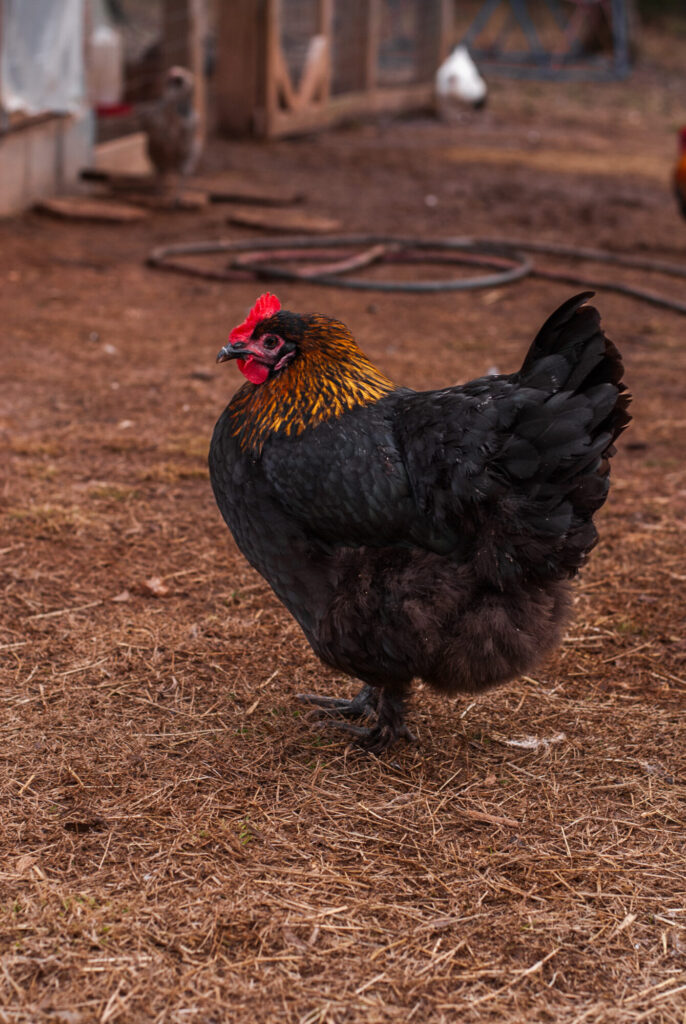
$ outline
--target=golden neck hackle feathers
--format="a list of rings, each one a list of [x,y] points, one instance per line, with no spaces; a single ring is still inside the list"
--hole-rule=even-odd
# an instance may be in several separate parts
[[[269,435],[296,436],[306,429],[335,418],[356,407],[373,403],[396,388],[395,384],[373,365],[359,348],[347,328],[337,321],[315,315],[308,319],[308,326],[297,355],[283,370],[262,385],[245,384],[237,393],[229,405],[229,420],[242,450],[255,456],[259,455]]]

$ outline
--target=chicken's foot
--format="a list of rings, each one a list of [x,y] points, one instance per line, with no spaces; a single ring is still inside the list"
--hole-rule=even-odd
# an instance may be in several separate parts
[[[350,722],[339,720],[322,721],[322,726],[337,729],[351,735],[355,744],[370,753],[379,754],[393,745],[398,739],[403,738],[410,742],[416,742],[416,738],[404,723],[405,693],[390,694],[382,690],[379,694],[376,707],[377,717],[376,723],[368,727],[356,725]]]
[[[379,694],[378,690],[368,685],[364,685],[358,694],[351,700],[313,694],[298,694],[297,699],[302,702],[313,706],[315,710],[319,713],[320,717],[334,718],[358,718],[366,716],[372,716],[376,711]]]

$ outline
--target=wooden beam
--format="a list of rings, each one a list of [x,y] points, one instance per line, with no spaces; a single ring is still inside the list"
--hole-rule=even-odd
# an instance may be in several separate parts
[[[415,71],[417,79],[421,81],[432,81],[438,68],[450,51],[453,34],[453,0],[424,0],[423,5],[417,7],[415,50]]]
[[[339,94],[364,89],[367,78],[368,0],[346,0],[345,17],[338,18],[332,28],[332,46],[339,57],[333,70],[333,86]]]
[[[315,102],[325,102],[328,97],[330,78],[330,56],[329,41],[325,35],[321,34],[311,38],[309,44],[304,67],[298,90],[293,97],[292,109],[301,109]]]
[[[266,101],[266,50],[267,0],[222,0],[216,5],[217,17],[217,62],[215,74],[215,104],[218,131],[231,135],[251,133],[256,124],[264,121],[263,109]]]
[[[318,9],[318,32],[328,37],[332,35],[333,19],[333,0],[319,0]]]
[[[454,0],[439,0],[440,8],[439,16],[440,18],[440,30],[438,60],[437,68],[445,60],[452,50],[456,42],[455,7]]]
[[[268,136],[271,132],[271,124],[280,111],[280,99],[282,84],[286,82],[290,85],[290,77],[285,62],[281,45],[281,0],[266,0],[265,15],[265,63],[264,68],[265,88],[264,121],[260,131]]]
[[[322,79],[319,99],[325,101],[329,96],[331,91],[332,71],[332,60],[334,13],[333,0],[319,0],[319,33],[325,41],[324,59],[327,65],[322,69]]]
[[[376,88],[378,75],[378,65],[381,23],[381,0],[368,0],[367,30],[366,43],[365,87],[371,90]]]
[[[162,10],[162,23],[161,44],[164,72],[173,65],[179,65],[190,69],[191,58],[190,49],[191,27],[191,19],[190,0],[164,0]]]
[[[274,103],[276,110],[284,107],[288,110],[294,109],[297,105],[297,97],[291,80],[290,73],[281,46],[275,46],[271,58],[272,65],[270,70],[271,78],[271,89],[275,92]]]
[[[273,138],[307,133],[349,120],[386,113],[399,113],[411,110],[426,110],[435,108],[434,86],[432,82],[399,87],[381,88],[370,91],[361,91],[332,96],[327,103],[314,105],[295,111],[276,110],[271,116],[265,133],[267,137]]]
[[[5,11],[4,10],[4,0],[0,0],[0,84],[2,80],[1,73],[2,42],[3,36],[3,23]],[[0,129],[5,130],[6,126],[2,123],[4,119],[4,106],[2,92],[0,87]]]
[[[204,146],[207,134],[207,109],[204,47],[207,28],[205,16],[205,0],[189,0],[190,30],[190,56],[189,66],[194,76],[194,86],[193,103],[198,126],[198,142],[201,151]]]

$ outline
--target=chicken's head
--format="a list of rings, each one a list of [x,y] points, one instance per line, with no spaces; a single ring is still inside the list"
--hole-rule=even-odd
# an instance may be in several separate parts
[[[302,339],[304,328],[303,321],[298,315],[281,310],[281,304],[276,296],[266,293],[260,296],[244,321],[231,331],[227,345],[222,348],[217,357],[218,362],[236,359],[239,369],[251,383],[259,385],[288,365],[297,353],[298,342]]]
[[[181,66],[175,65],[168,69],[165,77],[164,86],[164,96],[167,101],[175,103],[183,103],[187,104],[191,102],[193,96],[194,84],[194,76],[192,72]]]

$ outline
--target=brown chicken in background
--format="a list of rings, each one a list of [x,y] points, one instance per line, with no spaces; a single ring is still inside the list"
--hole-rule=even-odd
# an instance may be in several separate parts
[[[354,700],[307,695],[301,697],[367,749],[378,753],[400,737],[412,738],[404,723],[404,705],[413,679],[420,678],[443,693],[478,692],[527,672],[558,643],[568,618],[571,577],[575,576],[598,539],[592,517],[607,498],[613,442],[630,420],[621,356],[602,331],[597,310],[584,304],[590,292],[567,301],[542,326],[517,373],[479,378],[464,385],[420,393],[395,384],[366,357],[345,325],[324,315],[284,312],[275,296],[264,294],[218,355],[219,361],[235,360],[248,381],[236,394],[216,424],[208,459],[217,503],[241,551],[297,619],[314,650],[325,663],[365,683]],[[428,332],[420,341],[430,358],[433,341]],[[370,726],[347,722],[347,718],[372,718]]]
[[[178,193],[182,177],[192,173],[200,154],[200,142],[198,120],[194,107],[194,75],[188,70],[179,66],[172,66],[167,73],[161,98],[141,111],[142,123],[147,136],[147,153],[163,185],[174,184]]]
[[[673,184],[676,197],[682,215],[686,220],[686,127],[683,127],[679,134],[679,158],[673,174]]]

